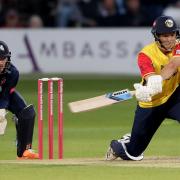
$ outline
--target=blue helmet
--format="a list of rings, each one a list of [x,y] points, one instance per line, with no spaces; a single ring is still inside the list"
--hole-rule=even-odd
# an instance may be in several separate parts
[[[11,53],[9,50],[9,49],[6,43],[2,41],[0,41],[0,60],[2,60],[6,58],[8,58],[9,62],[10,61]]]
[[[153,24],[152,29],[151,31],[155,38],[155,40],[158,40],[158,35],[161,34],[174,33],[172,32],[176,33],[177,36],[179,36],[179,30],[175,21],[171,16],[161,16],[159,17],[155,20]]]
[[[0,73],[1,74],[7,73],[10,67],[11,56],[11,52],[10,52],[8,47],[6,43],[2,41],[0,41],[0,61],[4,61],[7,57],[7,62],[6,63],[3,71],[1,72]]]

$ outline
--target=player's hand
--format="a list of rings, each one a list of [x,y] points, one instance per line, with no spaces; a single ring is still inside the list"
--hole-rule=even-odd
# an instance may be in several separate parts
[[[153,96],[157,94],[162,92],[162,84],[163,80],[161,75],[153,75],[149,77],[147,81],[147,87],[151,89],[152,89],[152,94],[151,95]]]
[[[151,97],[152,89],[148,88],[150,87],[144,86],[143,86],[139,83],[135,83],[134,85],[135,91],[136,89],[135,95],[137,100],[143,102],[149,102],[153,99]]]

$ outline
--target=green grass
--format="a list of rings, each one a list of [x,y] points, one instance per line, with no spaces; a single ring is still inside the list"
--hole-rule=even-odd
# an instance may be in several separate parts
[[[109,92],[126,88],[132,89],[132,84],[140,80],[137,78],[112,76],[108,77],[100,77],[91,76],[87,77],[75,76],[77,77],[64,75],[64,155],[64,159],[73,158],[93,158],[97,157],[103,159],[109,143],[112,139],[121,137],[125,133],[130,132],[133,120],[134,112],[136,105],[135,99],[93,111],[74,114],[69,111],[67,104],[69,102],[100,95]],[[180,176],[179,169],[167,168],[123,167],[100,166],[76,165],[24,165],[18,164],[14,165],[5,163],[0,165],[0,179],[6,180],[7,179],[55,179],[72,180],[107,179],[131,179],[135,180],[148,179],[178,179]],[[145,152],[145,156],[180,156],[180,141],[179,126],[177,122],[170,120],[166,120],[159,129]],[[0,137],[0,160],[12,160],[16,159],[15,133],[15,128],[11,118],[12,114],[8,113],[8,127],[5,135]],[[22,77],[17,87],[28,103],[33,103],[37,110],[37,78],[41,76],[40,74],[38,75],[28,76]],[[44,132],[46,132],[44,136],[45,140],[45,156],[47,159],[47,118],[45,118],[45,127]],[[37,149],[37,118],[36,121],[34,135],[34,149]],[[55,154],[57,157],[57,129],[55,132]],[[47,111],[44,115],[47,116]]]
[[[37,179],[50,180],[48,179],[69,180],[82,180],[87,179],[85,180],[107,179],[111,179],[116,180],[114,179],[136,180],[152,180],[156,179],[158,180],[163,178],[163,180],[176,179],[180,178],[180,174],[178,169],[171,169],[149,168],[132,168],[120,167],[122,168],[116,167],[110,167],[88,166],[59,166],[55,165],[47,166],[41,166],[37,165],[31,166],[33,165],[17,166],[14,165],[10,166],[5,165],[1,167],[0,171],[1,175],[1,179],[5,180],[16,179],[24,179],[25,176],[27,180]],[[6,172],[9,171],[9,173],[3,173]],[[32,174],[33,171],[33,176]]]

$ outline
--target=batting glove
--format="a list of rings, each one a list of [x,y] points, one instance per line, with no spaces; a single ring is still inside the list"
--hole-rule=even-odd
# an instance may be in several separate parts
[[[158,75],[154,75],[152,76],[151,76],[148,78],[147,85],[148,88],[152,89],[152,94],[151,95],[153,96],[157,94],[162,92],[162,83],[163,81],[162,76]]]
[[[148,88],[150,87],[144,86],[143,86],[139,83],[135,83],[134,85],[135,91],[136,89],[135,95],[137,100],[143,102],[149,102],[153,99],[151,97],[152,89]]]

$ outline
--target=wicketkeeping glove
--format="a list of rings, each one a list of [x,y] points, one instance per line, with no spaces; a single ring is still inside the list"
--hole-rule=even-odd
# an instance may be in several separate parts
[[[7,124],[6,115],[7,113],[5,109],[0,109],[0,135],[4,135],[6,128]]]
[[[143,86],[139,83],[135,83],[134,85],[135,91],[136,89],[135,95],[137,100],[143,102],[150,102],[152,100],[151,95],[152,97],[151,92],[152,94],[152,89],[148,88],[150,87],[144,86]]]

